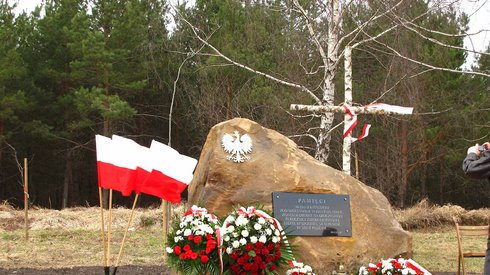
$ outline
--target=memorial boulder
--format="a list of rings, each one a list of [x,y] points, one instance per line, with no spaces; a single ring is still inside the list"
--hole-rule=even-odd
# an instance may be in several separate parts
[[[251,120],[237,118],[215,125],[210,131],[201,153],[200,159],[189,188],[189,204],[196,204],[205,207],[211,212],[223,217],[236,206],[261,205],[272,212],[272,192],[289,192],[299,194],[330,194],[347,195],[350,200],[350,215],[352,232],[346,236],[295,236],[292,240],[296,253],[296,260],[311,265],[318,274],[326,274],[337,268],[341,264],[350,269],[384,258],[400,256],[411,257],[411,234],[403,229],[393,215],[391,206],[383,194],[348,175],[316,160],[298,147],[293,141],[273,130],[265,128]]]

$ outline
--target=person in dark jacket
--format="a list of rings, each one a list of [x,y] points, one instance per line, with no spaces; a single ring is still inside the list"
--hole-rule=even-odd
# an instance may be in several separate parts
[[[480,146],[477,144],[473,146],[468,148],[466,157],[463,162],[463,170],[466,175],[470,177],[478,179],[482,179],[486,178],[490,181],[490,143],[487,142]],[[484,265],[484,275],[490,275],[490,227],[489,230],[489,236],[487,242],[487,247],[485,260]],[[490,225],[490,218],[489,223]]]

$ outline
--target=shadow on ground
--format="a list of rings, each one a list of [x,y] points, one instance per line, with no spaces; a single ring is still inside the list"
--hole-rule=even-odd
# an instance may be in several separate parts
[[[46,275],[70,274],[97,275],[104,275],[104,268],[99,266],[96,267],[76,267],[56,269],[53,268],[49,269],[20,268],[4,269],[0,267],[0,274],[13,274]],[[169,275],[170,271],[166,267],[160,266],[120,266],[117,270],[117,275]],[[112,275],[112,268],[111,273]]]

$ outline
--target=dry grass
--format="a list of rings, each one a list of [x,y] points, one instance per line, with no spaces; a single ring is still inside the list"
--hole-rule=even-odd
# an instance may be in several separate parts
[[[5,202],[0,204],[0,263],[0,267],[6,268],[21,267],[34,267],[39,268],[54,267],[101,266],[103,259],[100,226],[100,209],[96,207],[90,208],[72,208],[61,211],[44,209],[30,210],[29,215],[30,222],[29,241],[25,242],[24,223],[24,211],[15,209]],[[452,217],[457,217],[463,224],[485,224],[490,214],[490,209],[468,211],[455,205],[436,206],[425,201],[410,209],[394,211],[395,216],[404,228],[413,233],[413,243],[414,259],[429,270],[441,272],[455,272],[457,268],[457,244]],[[160,209],[136,209],[132,224],[133,230],[128,235],[120,265],[163,265],[162,217]],[[112,214],[113,218],[111,240],[112,263],[115,262],[130,210],[123,208],[115,208]],[[466,267],[469,272],[482,273],[483,259],[468,259]],[[486,240],[482,239],[473,244],[485,248]],[[180,206],[175,212],[181,213],[185,206]]]
[[[414,207],[403,210],[398,210],[394,211],[395,217],[406,230],[430,228],[448,226],[454,225],[453,218],[454,216],[461,224],[472,225],[488,224],[490,213],[490,208],[484,208],[477,210],[466,210],[460,206],[447,204],[443,206],[431,205],[428,201],[424,200]]]

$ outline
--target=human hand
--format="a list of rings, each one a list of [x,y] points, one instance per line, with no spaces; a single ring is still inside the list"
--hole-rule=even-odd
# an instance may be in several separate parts
[[[480,155],[479,144],[475,144],[475,145],[468,148],[467,153],[467,154],[474,153],[479,156]],[[490,144],[486,144],[489,145],[490,148]]]

